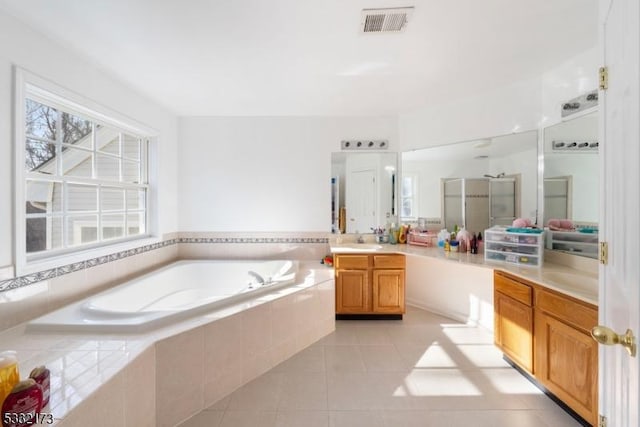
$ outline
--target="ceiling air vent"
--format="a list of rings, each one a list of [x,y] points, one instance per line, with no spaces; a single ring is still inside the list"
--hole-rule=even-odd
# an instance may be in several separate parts
[[[397,32],[403,31],[415,7],[402,7],[399,8],[362,9],[361,30],[364,33],[374,33]]]

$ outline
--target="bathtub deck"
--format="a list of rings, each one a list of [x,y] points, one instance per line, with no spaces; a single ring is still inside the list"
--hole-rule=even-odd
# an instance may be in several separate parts
[[[51,371],[51,403],[43,412],[52,413],[58,426],[70,427],[85,425],[112,427],[123,426],[174,426],[321,338],[335,329],[333,270],[313,262],[300,262],[300,269],[306,272],[304,281],[280,291],[275,295],[263,295],[251,300],[186,319],[145,333],[113,334],[42,332],[27,331],[25,323],[0,333],[0,350],[16,350],[22,378],[26,378],[33,367],[45,364]]]

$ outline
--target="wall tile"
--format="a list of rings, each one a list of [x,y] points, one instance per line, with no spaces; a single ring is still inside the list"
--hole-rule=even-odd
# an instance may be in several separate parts
[[[197,328],[165,339],[156,344],[156,420],[158,426],[172,426],[203,409],[204,395],[204,327]]]
[[[241,337],[243,354],[247,356],[254,356],[260,353],[263,353],[269,349],[272,344],[272,334],[271,327],[272,321],[271,304],[262,304],[249,310],[242,312],[242,332]]]
[[[220,319],[204,326],[204,360],[205,382],[210,382],[224,375],[228,369],[241,371],[242,363],[241,357],[243,346],[240,337],[242,333],[242,323],[243,317],[241,313]]]
[[[124,375],[119,374],[103,385],[92,394],[83,400],[81,405],[76,406],[68,415],[64,417],[62,425],[65,427],[70,427],[87,425],[86,421],[91,420],[91,427],[125,427],[125,422],[124,409],[125,405],[124,398]]]
[[[204,382],[204,327],[197,328],[165,339],[156,343],[156,369],[158,379],[156,385],[159,407],[170,404],[172,397],[184,392],[185,384],[189,384],[189,387],[202,389]]]
[[[151,346],[131,362],[124,371],[124,408],[125,424],[129,427],[154,427],[156,423],[156,355],[154,346]]]

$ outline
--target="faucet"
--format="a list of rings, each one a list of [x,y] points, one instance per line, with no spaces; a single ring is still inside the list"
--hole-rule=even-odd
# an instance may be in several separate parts
[[[365,243],[364,237],[356,230],[355,232],[356,242],[360,244]]]
[[[247,274],[255,278],[258,286],[262,286],[265,284],[265,280],[264,279],[261,275],[254,271],[251,271],[251,270],[247,272]],[[250,283],[250,287],[252,287],[253,283]]]

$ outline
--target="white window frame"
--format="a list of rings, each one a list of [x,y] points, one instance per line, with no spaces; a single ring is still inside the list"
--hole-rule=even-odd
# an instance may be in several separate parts
[[[409,198],[412,202],[412,216],[401,216],[401,220],[406,221],[412,221],[417,219],[415,212],[417,208],[418,200],[418,194],[419,178],[418,174],[414,173],[403,173],[401,181],[400,192],[400,213],[403,213],[404,200]],[[404,197],[404,190],[403,192],[404,180],[406,178],[411,178],[412,197]]]
[[[14,213],[15,229],[14,242],[16,273],[22,275],[90,258],[107,254],[158,241],[151,233],[153,227],[151,223],[152,216],[150,173],[151,148],[158,136],[158,132],[125,116],[23,69],[15,66],[14,135],[15,158]],[[121,238],[105,240],[79,246],[48,250],[31,254],[26,253],[26,183],[29,176],[40,181],[58,181],[54,178],[49,178],[44,174],[36,178],[25,170],[25,149],[26,139],[25,124],[26,116],[25,107],[27,98],[40,102],[68,113],[88,118],[93,122],[112,127],[145,140],[140,155],[142,185],[136,188],[142,187],[146,190],[145,211],[145,233],[133,236],[125,236]],[[91,183],[100,191],[101,187],[114,187],[113,182],[90,178]],[[126,188],[126,183],[114,186]],[[83,179],[74,180],[81,185]],[[102,207],[98,206],[98,215]]]

